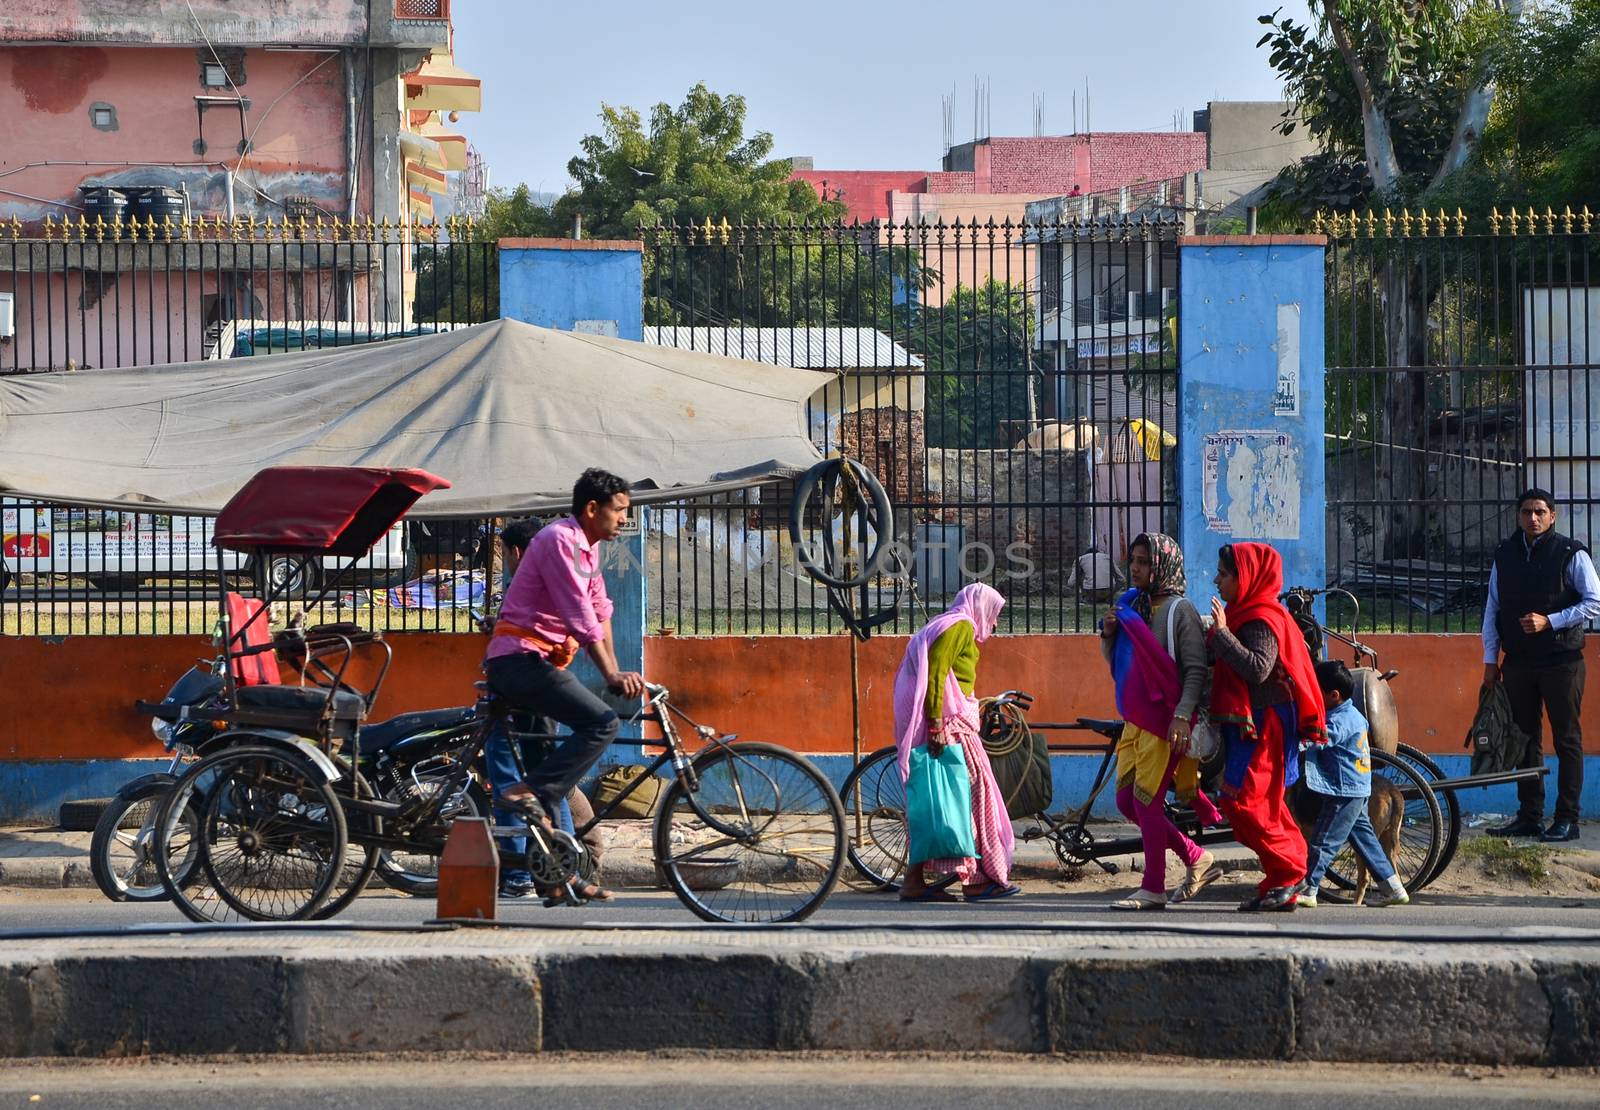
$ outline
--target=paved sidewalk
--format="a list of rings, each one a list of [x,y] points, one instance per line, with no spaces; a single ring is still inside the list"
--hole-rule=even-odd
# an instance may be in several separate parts
[[[88,855],[93,834],[32,826],[0,827],[0,887],[57,888],[65,887],[94,888]],[[657,889],[650,839],[651,820],[605,822],[609,845],[602,861],[602,879],[616,889]],[[1018,842],[1013,877],[1021,883],[1060,880],[1063,874],[1047,841]],[[1255,856],[1235,843],[1210,846],[1225,872],[1256,869]],[[1092,824],[1097,839],[1137,836],[1134,825]],[[1122,873],[1135,873],[1143,867],[1142,855],[1110,859]],[[1087,870],[1092,873],[1100,870],[1092,865]]]

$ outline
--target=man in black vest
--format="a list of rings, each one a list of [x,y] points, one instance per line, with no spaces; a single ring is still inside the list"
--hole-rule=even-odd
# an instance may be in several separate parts
[[[1519,813],[1512,823],[1487,830],[1490,835],[1513,837],[1536,836],[1547,842],[1577,840],[1583,769],[1580,711],[1585,679],[1584,647],[1585,623],[1600,616],[1600,580],[1588,551],[1580,542],[1555,532],[1556,512],[1550,492],[1531,488],[1518,499],[1519,531],[1496,549],[1482,628],[1486,686],[1503,680],[1516,724],[1532,738],[1522,767],[1542,767],[1541,710],[1548,713],[1558,765],[1557,796],[1553,821],[1547,829],[1542,826],[1545,790],[1542,777],[1518,782]]]

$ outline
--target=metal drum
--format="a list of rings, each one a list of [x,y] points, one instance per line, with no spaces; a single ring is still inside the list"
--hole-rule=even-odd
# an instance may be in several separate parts
[[[1353,701],[1369,722],[1369,743],[1372,748],[1391,755],[1395,754],[1399,740],[1399,727],[1397,709],[1389,684],[1381,679],[1380,674],[1375,668],[1363,667],[1350,670],[1355,685]]]

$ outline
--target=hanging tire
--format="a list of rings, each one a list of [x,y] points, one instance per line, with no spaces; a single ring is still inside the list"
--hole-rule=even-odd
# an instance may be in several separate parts
[[[880,573],[879,563],[885,547],[893,538],[893,513],[887,493],[871,470],[854,460],[830,459],[814,466],[798,481],[790,512],[790,536],[800,563],[812,578],[824,585],[839,589],[860,587]],[[863,554],[859,572],[847,577],[840,568],[844,560],[831,529],[835,484],[840,482],[846,466],[867,497],[861,509],[873,534],[872,547]],[[820,497],[823,522],[822,558],[803,540],[806,513],[812,497]]]

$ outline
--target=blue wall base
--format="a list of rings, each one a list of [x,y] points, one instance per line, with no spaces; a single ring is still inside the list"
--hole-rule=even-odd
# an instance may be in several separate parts
[[[57,824],[60,808],[62,802],[111,797],[126,783],[148,774],[168,771],[170,759],[155,759],[68,761],[30,761],[0,762],[0,824]]]

